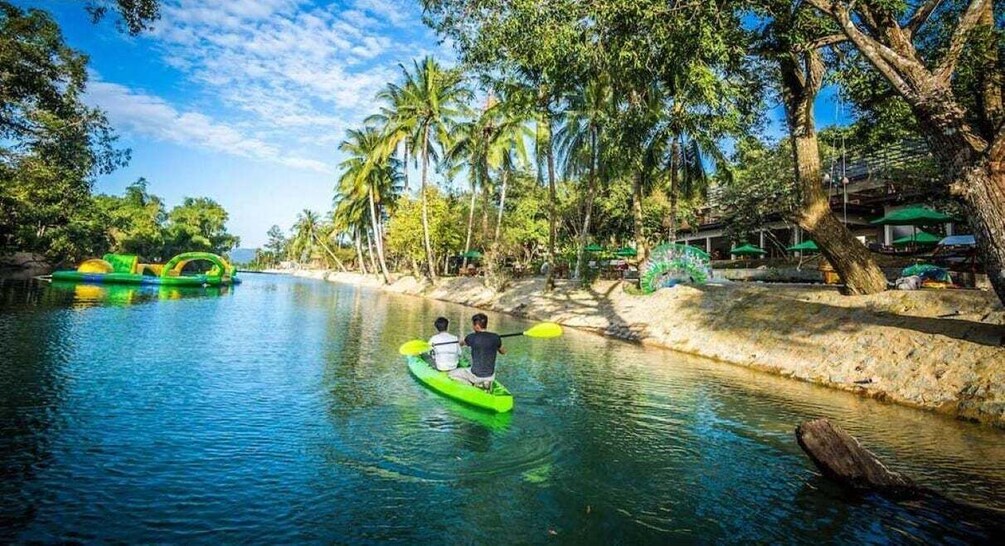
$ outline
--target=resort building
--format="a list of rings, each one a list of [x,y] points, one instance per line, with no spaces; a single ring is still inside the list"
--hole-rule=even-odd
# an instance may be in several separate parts
[[[898,238],[911,235],[914,228],[907,226],[875,225],[870,222],[898,209],[937,198],[931,155],[924,142],[914,141],[843,158],[839,157],[826,161],[824,181],[830,200],[831,209],[840,220],[845,223],[855,236],[872,249],[877,251],[892,248],[893,241]],[[686,227],[679,232],[677,242],[704,249],[715,259],[730,259],[729,251],[740,241],[730,241],[726,236],[726,220],[728,212],[718,207],[717,192],[713,190],[697,226]],[[782,257],[786,255],[785,247],[800,243],[809,238],[801,229],[778,214],[769,218],[748,242],[756,245],[768,252],[767,257]],[[965,224],[948,223],[941,226],[940,236],[950,236],[968,228]]]

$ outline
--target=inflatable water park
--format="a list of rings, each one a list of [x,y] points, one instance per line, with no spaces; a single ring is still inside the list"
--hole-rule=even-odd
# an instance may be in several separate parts
[[[220,255],[204,252],[187,252],[175,256],[164,264],[150,264],[140,263],[138,256],[129,254],[106,254],[101,258],[90,259],[83,262],[74,270],[65,270],[55,271],[52,275],[52,281],[179,286],[226,286],[239,283],[236,273],[236,268]],[[188,273],[184,272],[187,265],[194,262],[207,262],[210,268],[200,273]]]

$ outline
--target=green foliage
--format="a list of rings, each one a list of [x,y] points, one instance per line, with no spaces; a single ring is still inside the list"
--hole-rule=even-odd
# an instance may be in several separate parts
[[[85,7],[93,22],[97,23],[107,15],[110,10],[116,11],[120,18],[116,22],[119,27],[134,36],[144,31],[153,29],[152,24],[160,17],[160,0],[115,0],[113,9],[107,0],[89,0]]]
[[[153,261],[167,260],[171,257],[165,253],[165,223],[168,217],[162,199],[147,192],[147,181],[142,178],[126,188],[125,195],[121,197],[104,195],[95,196],[95,201],[107,219],[107,228],[112,240],[111,249],[118,253],[135,254]]]
[[[548,239],[547,196],[546,189],[538,185],[531,175],[524,173],[518,173],[510,180],[510,189],[507,198],[506,210],[503,219],[504,228],[501,232],[501,245],[499,249],[503,257],[511,256],[521,261],[530,262],[542,253]]]
[[[788,215],[799,207],[799,198],[795,182],[791,147],[786,140],[771,146],[752,137],[738,141],[733,161],[736,166],[732,173],[732,180],[725,185],[719,200],[719,206],[725,212],[726,236],[733,241],[745,241],[773,215]]]
[[[435,254],[443,256],[460,254],[463,250],[464,238],[464,221],[466,210],[460,199],[444,194],[434,187],[429,187],[426,192],[430,238],[430,243]],[[425,258],[422,239],[421,201],[410,197],[403,197],[399,201],[387,227],[387,251],[407,261],[413,260],[420,261]]]
[[[320,218],[316,212],[305,208],[298,216],[293,228],[293,233],[289,241],[288,248],[291,258],[300,262],[307,262],[317,259],[323,259],[323,250],[319,242],[319,233],[322,229]]]
[[[200,251],[222,254],[227,252],[239,244],[239,238],[225,231],[228,214],[224,208],[212,199],[201,197],[196,198],[186,197],[181,205],[176,206],[169,212],[166,228],[166,238],[171,255],[183,252]]]
[[[385,209],[393,205],[401,191],[403,178],[400,161],[382,153],[385,136],[372,126],[360,130],[349,130],[339,149],[349,156],[338,166],[342,170],[336,191],[333,219],[336,229],[353,237],[358,237],[369,229],[371,235],[379,233]]]
[[[91,253],[104,244],[104,231],[96,227],[101,225],[89,195],[94,176],[110,172],[128,161],[128,152],[114,149],[116,139],[102,111],[84,105],[82,98],[87,82],[86,56],[67,46],[57,25],[47,13],[39,10],[24,11],[6,2],[0,2],[0,183],[0,251],[23,250],[41,252],[58,261]]]
[[[572,83],[594,55],[594,49],[583,39],[582,32],[589,15],[588,4],[571,0],[555,0],[547,2],[510,2],[502,0],[424,0],[425,16],[428,23],[453,41],[466,65],[485,74],[501,72],[520,76],[529,81],[532,88],[541,90],[545,96],[556,97],[566,90],[564,86]]]
[[[202,251],[223,255],[238,245],[239,239],[226,231],[227,212],[213,200],[206,198],[185,198],[182,204],[168,212],[161,198],[147,191],[148,182],[142,178],[127,188],[123,196],[98,195],[94,199],[95,206],[100,211],[101,231],[108,233],[110,244],[107,248],[117,253],[136,254],[149,261],[162,262],[181,252]]]
[[[273,225],[267,232],[268,241],[265,245],[265,251],[269,252],[274,257],[278,258],[284,256],[289,243],[282,229],[277,225]]]

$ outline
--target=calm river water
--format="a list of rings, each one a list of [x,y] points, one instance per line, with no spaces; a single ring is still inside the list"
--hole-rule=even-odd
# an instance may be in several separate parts
[[[411,378],[395,348],[405,340],[430,334],[432,320],[441,314],[466,324],[472,308],[318,282],[276,276],[244,275],[245,283],[232,289],[192,291],[0,283],[0,541],[272,542],[368,543],[386,541],[452,543],[701,543],[724,542],[843,543],[985,542],[1000,536],[1005,502],[1005,433],[730,366],[571,331],[555,340],[507,339],[509,350],[497,375],[517,396],[512,416],[490,417],[437,396]],[[830,416],[898,469],[954,499],[983,508],[961,509],[942,501],[901,503],[846,494],[820,478],[795,443],[792,430],[802,419]],[[490,313],[491,328],[519,332],[528,322]]]

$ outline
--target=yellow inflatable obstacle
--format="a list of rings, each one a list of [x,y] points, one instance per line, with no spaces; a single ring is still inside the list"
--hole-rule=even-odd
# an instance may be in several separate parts
[[[174,257],[165,264],[140,264],[137,256],[129,254],[107,254],[100,258],[89,259],[81,263],[76,270],[55,271],[52,276],[53,280],[79,282],[167,285],[171,286],[217,286],[235,284],[240,282],[236,275],[236,268],[219,255],[205,252],[187,252]],[[195,274],[183,274],[186,264],[198,261],[208,262],[211,266],[205,273]]]

